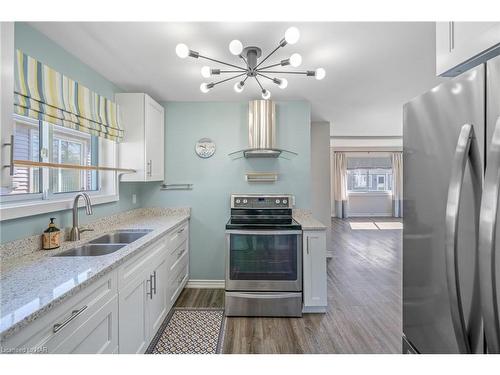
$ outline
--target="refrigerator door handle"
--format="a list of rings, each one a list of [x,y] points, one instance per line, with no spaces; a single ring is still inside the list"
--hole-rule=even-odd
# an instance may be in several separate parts
[[[473,304],[468,326],[465,321],[460,286],[458,259],[458,233],[460,202],[464,177],[468,160],[469,159],[473,188],[475,211],[475,226],[477,232],[482,187],[482,169],[478,144],[472,124],[464,124],[461,129],[457,144],[452,166],[451,177],[449,184],[446,211],[446,275],[449,294],[451,315],[454,329],[460,352],[465,353],[472,353],[476,348],[481,326],[480,310],[476,310],[480,302]],[[479,297],[476,268],[474,278],[473,301]],[[477,245],[474,250],[477,260]]]
[[[487,347],[489,353],[500,353],[500,320],[498,308],[497,289],[496,260],[496,229],[500,187],[500,116],[496,123],[490,147],[487,166],[485,174],[485,184],[481,203],[479,237],[479,256],[480,278],[481,302]]]

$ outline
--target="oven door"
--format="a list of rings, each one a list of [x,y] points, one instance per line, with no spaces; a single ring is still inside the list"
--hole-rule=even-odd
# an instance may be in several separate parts
[[[283,230],[279,231],[265,230],[226,230],[226,244],[227,248],[226,259],[226,290],[231,291],[302,291],[302,230]]]

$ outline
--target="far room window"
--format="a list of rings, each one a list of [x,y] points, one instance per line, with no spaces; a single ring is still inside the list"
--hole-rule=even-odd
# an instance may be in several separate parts
[[[390,156],[365,156],[361,155],[352,156],[348,156],[347,161],[347,184],[348,192],[392,192],[392,164]]]

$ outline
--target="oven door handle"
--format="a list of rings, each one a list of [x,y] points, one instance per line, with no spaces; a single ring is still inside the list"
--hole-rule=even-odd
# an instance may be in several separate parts
[[[226,230],[226,234],[234,234],[255,235],[300,235],[302,234],[302,230],[276,230],[278,231],[270,230]]]
[[[300,295],[300,292],[288,293],[277,293],[273,294],[257,293],[247,293],[231,292],[227,292],[227,296],[228,295],[232,297],[242,297],[250,299],[277,299],[292,298],[296,298],[299,293]]]

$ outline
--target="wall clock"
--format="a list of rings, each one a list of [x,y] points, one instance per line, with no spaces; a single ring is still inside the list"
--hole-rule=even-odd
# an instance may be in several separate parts
[[[195,147],[195,151],[198,156],[202,158],[208,158],[214,155],[214,154],[216,150],[216,145],[214,141],[209,138],[202,138],[196,143]]]

